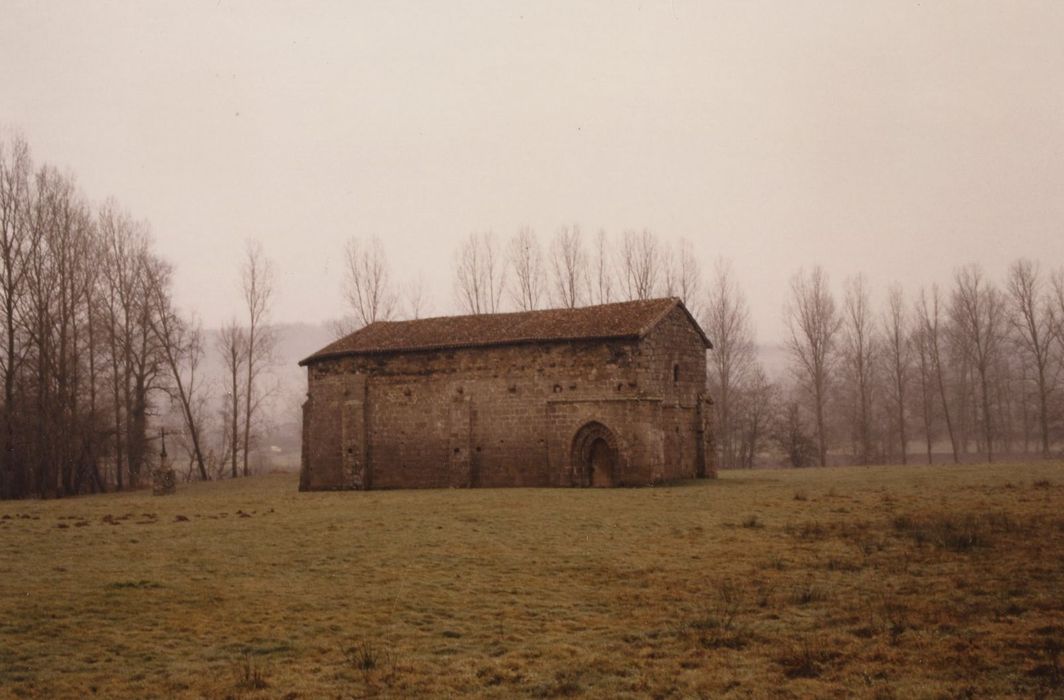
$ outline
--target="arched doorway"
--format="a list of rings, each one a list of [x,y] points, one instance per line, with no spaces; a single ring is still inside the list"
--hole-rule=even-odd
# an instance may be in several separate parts
[[[613,432],[599,422],[590,422],[580,428],[573,439],[572,452],[573,484],[581,486],[602,487],[614,486],[618,480],[617,466],[618,462],[617,442]]]
[[[613,476],[614,468],[612,452],[603,438],[597,438],[590,447],[588,465],[590,473],[590,485],[594,487],[607,487],[613,485]]]

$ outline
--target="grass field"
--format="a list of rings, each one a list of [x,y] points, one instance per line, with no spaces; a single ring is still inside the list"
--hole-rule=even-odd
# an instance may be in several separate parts
[[[824,696],[913,697],[1064,697],[1064,464],[1041,464],[727,472],[718,481],[624,490],[471,490],[299,494],[291,474],[184,486],[175,497],[154,497],[144,492],[45,502],[0,502],[0,697],[132,697],[293,698],[394,696],[790,697]]]

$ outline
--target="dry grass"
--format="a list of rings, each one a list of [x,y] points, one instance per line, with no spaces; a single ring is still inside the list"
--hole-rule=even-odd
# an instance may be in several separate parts
[[[1047,697],[1064,695],[1064,466],[1045,464],[915,468],[867,468],[725,473],[719,481],[635,490],[493,490],[297,494],[294,477],[278,476],[185,487],[173,498],[136,493],[47,502],[0,502],[0,697],[138,697],[293,698],[435,695],[645,697],[696,696]]]

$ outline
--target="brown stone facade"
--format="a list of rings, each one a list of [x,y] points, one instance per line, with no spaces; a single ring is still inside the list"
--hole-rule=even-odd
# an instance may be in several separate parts
[[[304,407],[301,490],[468,487],[631,486],[715,475],[712,459],[711,411],[705,385],[707,340],[685,309],[675,300],[652,326],[634,337],[562,339],[434,349],[396,349],[314,356],[303,362],[308,368],[308,397]]]

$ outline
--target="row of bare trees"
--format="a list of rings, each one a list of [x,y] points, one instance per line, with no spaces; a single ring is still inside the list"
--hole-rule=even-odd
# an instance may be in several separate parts
[[[958,268],[947,291],[934,284],[907,300],[900,286],[888,288],[883,306],[876,310],[868,284],[860,274],[845,281],[840,301],[832,291],[826,274],[819,266],[793,275],[785,311],[789,376],[770,382],[760,364],[747,303],[727,263],[719,264],[706,299],[703,326],[716,345],[709,362],[709,383],[717,412],[718,459],[724,467],[749,467],[760,461],[781,461],[796,466],[841,462],[861,464],[906,463],[918,458],[930,463],[937,458],[959,462],[973,457],[990,461],[1003,454],[1053,456],[1064,442],[1064,269],[1048,273],[1029,260],[1014,261],[1002,285],[994,284],[977,265]]]
[[[826,464],[832,451],[857,464],[910,461],[918,450],[929,463],[939,451],[956,463],[971,454],[991,462],[1001,454],[1032,453],[1050,457],[1064,435],[1064,269],[1048,273],[1029,260],[1016,260],[1001,285],[989,279],[980,267],[971,264],[957,270],[947,291],[933,285],[907,301],[900,287],[889,288],[883,310],[874,310],[866,280],[860,275],[846,280],[840,304],[832,293],[822,268],[798,272],[791,281],[791,298],[784,312],[789,328],[788,348],[795,382],[786,399],[795,405],[798,419],[807,422],[806,441],[815,445],[814,463]]]
[[[153,394],[163,388],[168,359],[180,364],[182,351],[174,346],[164,349],[164,326],[172,332],[168,266],[153,253],[147,225],[128,216],[113,200],[93,208],[79,192],[72,176],[47,165],[34,166],[27,142],[17,137],[0,141],[0,310],[2,317],[3,352],[0,362],[4,385],[0,432],[0,497],[46,496],[137,485],[149,464],[149,423]]]
[[[492,233],[473,233],[463,241],[456,252],[454,286],[459,307],[469,314],[494,313],[506,310],[524,311],[545,308],[574,308],[587,305],[668,296],[680,297],[696,312],[701,301],[699,297],[701,273],[689,241],[682,239],[669,246],[648,230],[628,230],[613,238],[603,229],[589,239],[585,238],[580,226],[561,226],[544,245],[531,228],[524,227],[503,243]]]
[[[668,296],[679,296],[695,314],[701,305],[701,273],[690,242],[682,239],[669,246],[648,230],[629,230],[614,238],[601,230],[589,240],[576,225],[560,227],[544,244],[530,227],[523,227],[506,240],[490,232],[473,233],[460,242],[454,256],[454,293],[458,308],[469,315],[554,308],[574,308],[587,305]],[[345,247],[344,294],[350,314],[334,329],[339,336],[378,320],[419,317],[428,309],[420,281],[399,288],[379,237],[365,239],[351,238]]]
[[[157,461],[159,431],[165,413],[188,452],[190,473],[204,479],[211,477],[215,451],[210,429],[209,392],[202,369],[207,343],[200,322],[178,312],[172,300],[172,267],[154,252],[148,223],[134,219],[112,200],[94,207],[79,191],[73,176],[48,165],[35,166],[26,140],[17,136],[0,139],[0,372],[4,381],[0,413],[0,498],[43,497],[139,487]],[[269,299],[268,271],[260,250],[249,251],[244,283],[250,320],[237,334],[238,422],[222,448],[236,464],[237,454],[243,457],[243,473],[247,473],[253,421],[263,392],[257,389],[271,343],[266,316]]]
[[[241,288],[244,316],[242,320],[232,317],[218,332],[216,350],[224,370],[222,382],[220,457],[216,469],[217,477],[224,476],[227,470],[230,478],[252,474],[251,456],[258,426],[266,404],[274,393],[274,386],[267,374],[273,365],[277,336],[269,317],[273,299],[274,277],[272,262],[267,258],[260,243],[253,240],[247,243],[241,271]],[[193,431],[186,426],[186,439],[191,440]]]
[[[1017,261],[1000,287],[975,266],[959,268],[948,291],[932,285],[908,300],[900,287],[887,289],[883,308],[875,308],[868,284],[861,274],[846,280],[838,299],[820,267],[795,273],[785,309],[790,376],[770,380],[760,360],[749,309],[729,264],[721,260],[703,287],[703,272],[688,240],[668,242],[645,230],[585,237],[578,226],[562,226],[544,242],[527,226],[506,240],[489,233],[471,233],[456,249],[453,266],[455,298],[463,312],[475,314],[577,306],[663,296],[679,296],[700,321],[716,347],[709,357],[709,387],[715,402],[719,458],[722,466],[750,466],[759,461],[781,460],[794,464],[908,462],[918,449],[930,461],[941,451],[957,462],[974,453],[990,460],[1002,452],[1051,454],[1064,437],[1064,270],[1048,275],[1030,261]],[[421,314],[420,286],[402,307],[380,240],[351,240],[347,247],[346,291],[354,319],[344,331],[372,322]]]

